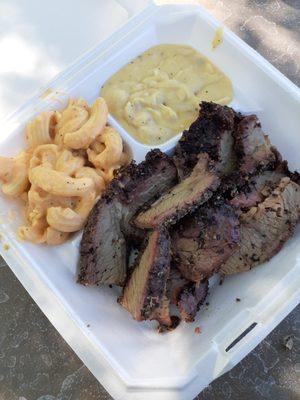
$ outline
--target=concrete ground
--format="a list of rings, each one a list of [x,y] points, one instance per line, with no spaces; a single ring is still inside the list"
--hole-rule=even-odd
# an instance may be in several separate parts
[[[1,258],[0,260],[0,400],[107,400],[112,399],[91,374],[48,321],[17,280]],[[214,382],[198,396],[196,400],[258,400],[262,399],[283,400],[300,400],[300,305],[264,340],[264,341],[235,368]],[[199,0],[207,9],[265,57],[293,81],[300,85],[300,0]]]

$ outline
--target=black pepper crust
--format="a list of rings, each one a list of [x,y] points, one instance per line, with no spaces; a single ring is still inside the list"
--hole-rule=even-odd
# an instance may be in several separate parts
[[[198,161],[191,174],[170,190],[155,203],[153,203],[144,213],[143,211],[138,214],[134,222],[137,227],[149,229],[160,226],[169,226],[174,224],[186,215],[191,213],[208,200],[219,186],[220,181],[215,171],[214,164],[206,153],[202,153]],[[163,212],[167,206],[167,212]],[[202,184],[204,180],[205,185]]]
[[[219,195],[214,195],[209,201],[193,213],[187,216],[177,223],[170,232],[172,248],[173,260],[175,264],[185,278],[192,281],[197,282],[208,278],[218,271],[223,263],[228,259],[238,245],[240,239],[239,224],[238,217],[232,207]]]
[[[206,280],[201,283],[197,285],[191,282],[186,285],[181,292],[178,299],[178,306],[181,316],[185,322],[193,322],[198,311],[199,311],[200,307],[204,302],[208,294],[209,287],[208,280]]]
[[[245,174],[238,170],[233,172],[227,176],[224,176],[222,180],[219,188],[217,193],[225,199],[230,201],[236,196],[242,193],[247,194],[251,193],[256,183],[256,178],[265,172],[270,171],[277,171],[289,177],[297,183],[297,180],[300,180],[298,172],[292,173],[289,170],[287,161],[283,161],[281,155],[275,147],[271,147],[272,152],[274,156],[270,159],[268,163],[259,165],[257,167],[252,173]]]
[[[114,178],[109,185],[104,196],[105,197],[110,200],[116,196],[118,197],[120,201],[129,204],[135,200],[135,195],[139,189],[139,185],[142,181],[156,173],[158,169],[158,165],[162,173],[166,172],[166,170],[170,168],[174,186],[177,181],[177,172],[173,160],[166,154],[157,149],[154,149],[147,153],[144,161],[138,164],[134,160],[127,166],[120,168],[117,172]]]
[[[145,161],[139,164],[132,162],[127,166],[120,169],[101,198],[96,204],[90,214],[84,229],[83,236],[80,247],[79,273],[78,282],[87,285],[106,283],[115,284],[122,286],[126,278],[127,260],[130,248],[141,242],[145,235],[144,232],[131,225],[130,220],[138,210],[150,201],[154,200],[177,182],[177,170],[171,158],[158,149],[154,149],[147,154]],[[111,230],[110,234],[116,242],[109,243],[102,239],[102,230]],[[110,258],[112,265],[107,265]],[[107,225],[101,227],[103,223]]]
[[[210,102],[200,102],[200,109],[198,118],[192,123],[189,129],[184,131],[175,149],[173,158],[181,176],[183,177],[189,174],[196,164],[198,160],[198,155],[203,152],[207,153],[211,159],[216,162],[220,161],[220,149],[221,137],[225,131],[232,131],[236,123],[239,121],[240,115],[229,107],[220,105]]]
[[[149,273],[147,289],[147,292],[143,303],[143,307],[141,312],[142,316],[146,319],[150,318],[154,310],[160,307],[162,299],[166,292],[166,286],[170,271],[170,239],[168,231],[164,229],[160,229],[158,238],[156,244],[156,252],[154,261]]]
[[[158,325],[157,332],[160,333],[164,333],[172,331],[176,329],[180,323],[181,321],[179,317],[177,316],[172,316],[170,317],[171,321],[171,325],[165,325],[161,323]]]
[[[265,135],[261,128],[261,124],[256,115],[251,115],[243,116],[237,125],[234,134],[234,150],[237,157],[239,171],[245,175],[254,173],[270,167],[275,163],[280,155],[276,148],[272,147],[270,143],[267,135]]]

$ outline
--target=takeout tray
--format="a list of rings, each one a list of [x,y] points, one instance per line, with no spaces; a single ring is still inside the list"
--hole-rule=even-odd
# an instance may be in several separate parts
[[[95,376],[114,398],[120,400],[159,400],[192,399],[213,380],[230,369],[245,356],[300,302],[300,228],[279,254],[266,264],[249,272],[227,278],[221,287],[217,277],[211,278],[209,306],[202,308],[193,324],[182,324],[173,332],[160,335],[156,333],[153,323],[137,323],[116,302],[117,290],[108,288],[86,288],[76,284],[76,268],[80,235],[62,246],[50,247],[17,242],[15,232],[20,220],[19,206],[0,196],[0,212],[1,254],[20,281],[55,327]],[[255,112],[261,120],[263,127],[293,169],[299,168],[300,93],[298,88],[230,31],[224,30],[223,43],[213,52],[211,41],[219,24],[199,6],[157,6],[150,4],[111,36],[82,57],[30,101],[1,124],[0,155],[13,155],[24,146],[23,130],[25,123],[42,110],[60,108],[67,102],[68,97],[82,96],[90,102],[97,97],[100,87],[108,77],[133,58],[151,46],[161,43],[177,43],[190,44],[216,64],[233,81],[234,91],[233,107],[245,113]],[[132,149],[134,158],[140,162],[151,147],[138,144],[110,116],[109,121],[119,132]],[[164,151],[171,151],[178,137],[159,147]],[[132,6],[135,2],[121,0],[120,4]],[[201,334],[195,334],[194,328],[200,326]],[[243,332],[247,332],[241,340],[235,341]],[[5,251],[4,244],[9,244],[9,249]]]

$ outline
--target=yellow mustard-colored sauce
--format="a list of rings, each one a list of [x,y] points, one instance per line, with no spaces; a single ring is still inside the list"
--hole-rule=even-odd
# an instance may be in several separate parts
[[[215,49],[221,44],[223,36],[223,29],[224,28],[220,27],[216,30],[214,37],[212,41],[212,48]]]
[[[233,94],[231,80],[206,58],[190,46],[169,44],[164,44],[150,48],[118,71],[106,81],[101,90],[101,96],[105,98],[110,112],[120,125],[138,141],[148,145],[160,145],[189,127],[192,122],[197,118],[199,111],[199,104],[202,100],[215,102],[223,105],[227,104],[232,100]]]

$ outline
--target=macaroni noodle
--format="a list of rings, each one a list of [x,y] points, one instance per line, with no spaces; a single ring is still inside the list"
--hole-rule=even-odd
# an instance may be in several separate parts
[[[51,143],[54,135],[55,117],[55,112],[43,112],[32,121],[28,123],[26,129],[25,134],[29,147],[35,147],[39,145]]]
[[[39,166],[34,168],[29,171],[29,179],[31,183],[41,188],[45,191],[51,194],[59,196],[81,196],[94,187],[94,184],[91,178],[72,178],[65,174],[43,166]]]
[[[56,118],[58,122],[55,128],[55,143],[59,145],[63,144],[65,134],[68,132],[72,132],[77,130],[88,120],[89,116],[89,109],[87,104],[84,99],[71,99],[66,109],[61,112],[56,112]]]
[[[102,175],[106,182],[108,182],[112,180],[114,176],[114,171],[118,169],[123,165],[128,164],[130,158],[129,155],[124,152],[122,140],[118,133],[114,129],[110,127],[105,127],[101,135],[98,136],[87,151],[89,161],[95,166],[95,168],[101,171]]]
[[[91,108],[89,119],[76,131],[67,132],[64,136],[64,144],[69,147],[73,149],[77,149],[88,148],[89,146],[102,131],[105,126],[107,122],[108,112],[107,106],[105,100],[99,97],[94,103]]]
[[[27,171],[30,158],[30,153],[28,152],[22,151],[18,156],[12,159],[0,157],[0,178],[3,182],[2,189],[3,193],[9,196],[14,197],[18,197],[22,195],[27,189],[29,185],[28,176]]]

